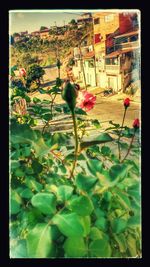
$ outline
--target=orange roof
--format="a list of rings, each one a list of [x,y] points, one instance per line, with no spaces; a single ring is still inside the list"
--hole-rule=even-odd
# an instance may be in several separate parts
[[[94,57],[95,54],[94,51],[90,51],[92,52],[88,52],[84,57],[84,59],[88,59]]]

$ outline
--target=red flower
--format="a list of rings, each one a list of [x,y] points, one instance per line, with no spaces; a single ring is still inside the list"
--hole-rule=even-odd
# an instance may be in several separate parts
[[[136,129],[138,129],[140,125],[139,119],[137,119],[139,118],[135,119],[133,123],[133,127]]]
[[[26,75],[26,70],[24,68],[20,68],[19,70],[20,76],[25,77]]]
[[[89,111],[90,110],[94,107],[96,100],[96,96],[92,95],[94,94],[89,93],[86,91],[79,91],[77,99],[77,105],[75,106],[82,108],[80,109],[85,109],[85,111]]]
[[[127,108],[130,106],[130,99],[128,98],[127,97],[124,101],[124,107]]]

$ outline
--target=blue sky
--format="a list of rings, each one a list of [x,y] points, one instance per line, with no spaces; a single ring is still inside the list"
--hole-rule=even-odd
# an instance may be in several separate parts
[[[12,33],[17,32],[28,30],[29,33],[36,30],[39,30],[41,26],[45,26],[49,28],[50,26],[54,26],[56,21],[56,25],[59,26],[66,24],[72,20],[70,19],[77,19],[80,15],[80,14],[84,12],[80,11],[75,11],[77,12],[69,11],[61,11],[59,12],[55,11],[55,13],[50,11],[28,11],[24,11],[18,10],[20,11],[14,11],[9,13],[9,30],[10,34],[14,34]]]

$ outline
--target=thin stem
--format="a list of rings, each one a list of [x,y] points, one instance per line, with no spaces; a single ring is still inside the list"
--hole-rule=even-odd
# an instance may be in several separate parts
[[[123,163],[123,162],[127,157],[129,154],[134,140],[136,129],[134,129],[134,133],[132,137],[131,141],[126,154],[124,158],[122,159],[121,163]]]
[[[70,176],[70,179],[72,177],[74,172],[77,161],[78,151],[78,142],[77,127],[75,115],[75,113],[76,112],[72,111],[72,115],[74,128],[75,140],[75,157],[72,168]]]
[[[54,101],[56,97],[56,93],[53,99],[51,95],[50,94],[51,98],[52,101],[51,102],[51,108],[50,106],[51,114],[51,121],[53,118],[53,107]],[[43,128],[42,133],[43,135],[45,130],[45,129],[49,124],[50,120],[48,121],[47,121]]]
[[[121,157],[121,153],[120,144],[120,140],[122,132],[122,128],[124,124],[126,114],[127,108],[125,108],[122,122],[121,129],[120,134],[119,132],[118,145],[119,159],[120,161]]]

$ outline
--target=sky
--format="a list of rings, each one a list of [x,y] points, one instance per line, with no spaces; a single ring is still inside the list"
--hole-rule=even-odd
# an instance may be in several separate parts
[[[55,11],[55,13],[50,11],[27,11],[23,11],[19,10],[21,11],[14,11],[9,13],[9,33],[12,34],[16,32],[26,31],[26,30],[30,33],[33,31],[39,30],[41,26],[43,26],[48,27],[57,25],[58,26],[62,26],[67,23],[74,19],[76,20],[83,12],[77,11],[79,12],[68,11],[62,12],[64,11],[59,12]]]

